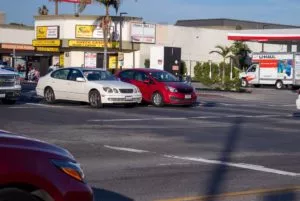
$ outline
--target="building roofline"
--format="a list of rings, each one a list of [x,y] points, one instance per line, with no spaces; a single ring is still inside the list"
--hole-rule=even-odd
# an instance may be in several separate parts
[[[34,30],[34,26],[30,26],[21,24],[0,24],[0,28],[16,29],[27,30]]]
[[[73,14],[62,14],[60,15],[46,15],[34,16],[34,19],[37,20],[41,20],[58,19],[80,19],[93,20],[98,19],[104,16],[94,15],[82,15],[76,16]],[[140,17],[122,16],[122,20],[123,19],[126,21],[141,21],[144,19]],[[114,20],[119,20],[120,18],[120,16],[109,16]]]
[[[277,26],[285,26],[293,28],[300,28],[300,24],[299,26],[295,25],[283,24],[273,23],[257,21],[246,20],[242,20],[227,18],[207,18],[205,19],[194,19],[178,20],[177,19],[176,24],[180,22],[189,22],[206,21],[218,20],[227,21],[225,20],[230,21],[239,22],[250,23],[254,23],[270,25]]]

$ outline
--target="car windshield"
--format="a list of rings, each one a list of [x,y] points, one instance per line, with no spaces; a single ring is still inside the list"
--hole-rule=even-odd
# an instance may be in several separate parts
[[[90,81],[108,81],[117,80],[114,75],[113,76],[110,72],[101,70],[84,70],[83,73],[86,78]]]
[[[170,73],[163,71],[158,71],[154,72],[151,72],[150,75],[156,80],[160,82],[179,82],[179,79],[177,77]]]

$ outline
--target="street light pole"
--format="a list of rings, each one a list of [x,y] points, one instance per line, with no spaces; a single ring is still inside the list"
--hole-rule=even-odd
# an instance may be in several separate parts
[[[120,38],[119,42],[120,40],[120,44],[119,47],[121,53],[123,51],[122,40],[122,31],[123,19],[123,15],[127,15],[129,13],[125,12],[121,12],[120,15]]]

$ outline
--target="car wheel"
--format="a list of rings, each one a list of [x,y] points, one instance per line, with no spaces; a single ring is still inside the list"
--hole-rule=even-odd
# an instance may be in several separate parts
[[[248,85],[248,81],[246,79],[242,79],[241,82],[241,86],[243,87],[247,87]]]
[[[282,89],[284,85],[283,86],[283,82],[279,80],[280,81],[277,81],[275,85],[276,87],[276,89]]]
[[[103,105],[101,101],[101,97],[99,92],[96,90],[94,90],[90,92],[89,97],[89,102],[91,107],[95,108],[99,108],[103,107]]]
[[[3,99],[2,102],[4,104],[8,105],[12,105],[16,103],[16,100],[7,99]]]
[[[55,95],[53,89],[51,87],[47,87],[45,90],[44,95],[45,100],[48,104],[52,104],[55,103]]]
[[[163,98],[161,94],[159,92],[155,92],[152,96],[152,104],[157,107],[162,107],[164,104]]]
[[[11,189],[13,188],[9,189],[0,190],[0,201],[16,201],[20,200],[25,201],[38,201],[38,199],[34,196],[29,193],[26,192],[18,189]]]

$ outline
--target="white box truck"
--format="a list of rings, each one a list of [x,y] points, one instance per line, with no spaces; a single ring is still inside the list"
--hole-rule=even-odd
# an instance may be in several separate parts
[[[240,78],[242,82],[242,86],[245,87],[249,85],[253,85],[257,87],[261,85],[274,85],[277,89],[281,89],[287,86],[300,86],[300,53],[253,53],[252,58],[252,64],[247,70],[247,71],[240,74]]]

